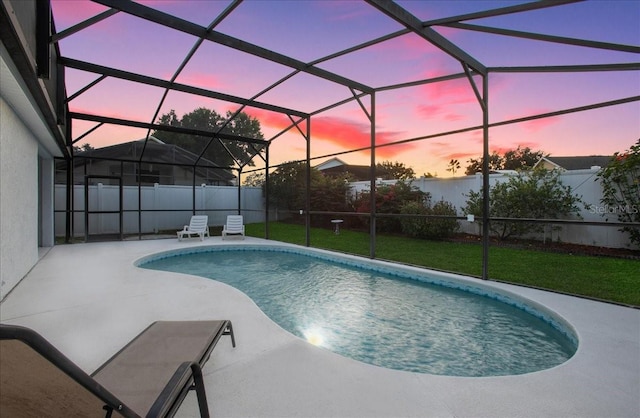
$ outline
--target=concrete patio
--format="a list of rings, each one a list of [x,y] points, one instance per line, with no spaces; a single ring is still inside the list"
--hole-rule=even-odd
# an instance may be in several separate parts
[[[548,370],[517,376],[478,378],[447,377],[396,371],[361,363],[314,346],[285,331],[266,317],[250,299],[235,289],[219,282],[192,276],[141,269],[134,266],[136,259],[156,252],[191,246],[224,244],[218,236],[203,241],[170,239],[66,245],[52,247],[0,305],[0,318],[3,323],[23,325],[35,329],[87,372],[91,372],[154,320],[229,319],[233,322],[238,346],[234,350],[226,337],[219,342],[204,370],[210,410],[217,417],[640,417],[640,310],[499,283],[493,285],[543,304],[562,316],[575,327],[580,343],[576,355],[564,364]],[[199,417],[195,395],[189,394],[179,413],[180,417]],[[270,241],[248,238],[234,243],[261,244]]]

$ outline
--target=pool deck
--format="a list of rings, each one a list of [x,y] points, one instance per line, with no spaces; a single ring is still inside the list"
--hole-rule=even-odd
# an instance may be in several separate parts
[[[134,260],[156,252],[202,245],[274,243],[258,239],[222,241],[218,236],[203,241],[169,239],[65,245],[53,247],[0,305],[0,320],[4,323],[22,325],[35,329],[87,372],[92,372],[149,324],[158,320],[230,319],[233,323],[238,345],[234,350],[226,336],[219,342],[204,370],[210,410],[214,417],[634,417],[640,416],[640,310],[499,283],[491,284],[547,306],[574,326],[580,342],[577,354],[565,363],[549,370],[517,376],[474,378],[439,376],[390,370],[357,362],[312,345],[286,332],[266,317],[248,297],[228,285],[199,277],[141,269],[134,266]],[[199,417],[195,395],[190,394],[178,412],[179,417]]]

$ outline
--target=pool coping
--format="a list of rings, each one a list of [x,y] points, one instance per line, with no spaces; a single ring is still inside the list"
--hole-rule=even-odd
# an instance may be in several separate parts
[[[482,285],[509,292],[546,307],[570,323],[580,341],[576,354],[566,362],[553,368],[524,375],[474,378],[431,375],[390,370],[358,362],[314,346],[281,329],[262,313],[250,299],[235,289],[222,283],[192,276],[141,269],[134,266],[135,260],[162,251],[209,245],[272,245],[276,242],[251,238],[222,241],[219,236],[204,240],[155,240],[58,246],[49,251],[0,305],[1,322],[29,326],[42,334],[84,369],[91,372],[132,337],[154,320],[173,319],[231,319],[239,346],[234,350],[222,340],[204,371],[212,415],[235,417],[247,416],[390,417],[404,416],[427,417],[497,416],[564,417],[640,416],[640,310],[505,283],[480,281]],[[196,401],[187,399],[177,417],[198,416]]]

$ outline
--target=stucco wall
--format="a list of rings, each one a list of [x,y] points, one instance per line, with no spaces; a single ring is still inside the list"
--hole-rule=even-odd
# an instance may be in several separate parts
[[[31,133],[5,101],[0,96],[0,301],[17,284],[36,263],[38,258],[38,143]]]

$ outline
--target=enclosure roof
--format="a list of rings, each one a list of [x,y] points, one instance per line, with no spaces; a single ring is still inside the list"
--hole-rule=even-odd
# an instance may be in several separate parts
[[[269,144],[282,137],[297,137],[275,152],[297,149],[304,158],[304,139],[313,138],[318,145],[310,152],[315,156],[334,156],[348,150],[367,150],[371,133],[382,157],[408,153],[415,141],[455,132],[476,131],[484,125],[500,127],[515,121],[525,122],[572,112],[639,102],[640,36],[637,29],[639,7],[628,2],[609,2],[607,8],[597,7],[599,2],[562,1],[465,1],[449,2],[372,0],[335,2],[313,1],[151,1],[95,0],[81,3],[58,0],[51,3],[57,32],[51,39],[60,47],[61,63],[66,69],[67,100],[73,125],[73,138],[100,146],[105,131],[111,143],[131,140],[132,131],[144,134],[159,129],[157,118],[173,109],[181,116],[200,106],[215,109],[222,115],[243,111],[259,120]],[[585,74],[617,79],[623,85],[618,89],[583,89],[580,94],[563,95],[554,87],[528,91],[531,104],[518,109],[487,100],[489,90],[498,98],[525,73],[534,77],[518,86],[544,85],[548,73],[571,74],[584,85],[595,85],[583,78]],[[205,129],[189,133],[231,140],[261,143],[258,138],[236,138]],[[538,104],[540,97],[558,94],[547,106]],[[126,135],[107,127],[128,127]],[[482,114],[488,110],[491,118],[483,122]],[[511,96],[512,103],[525,101]]]

